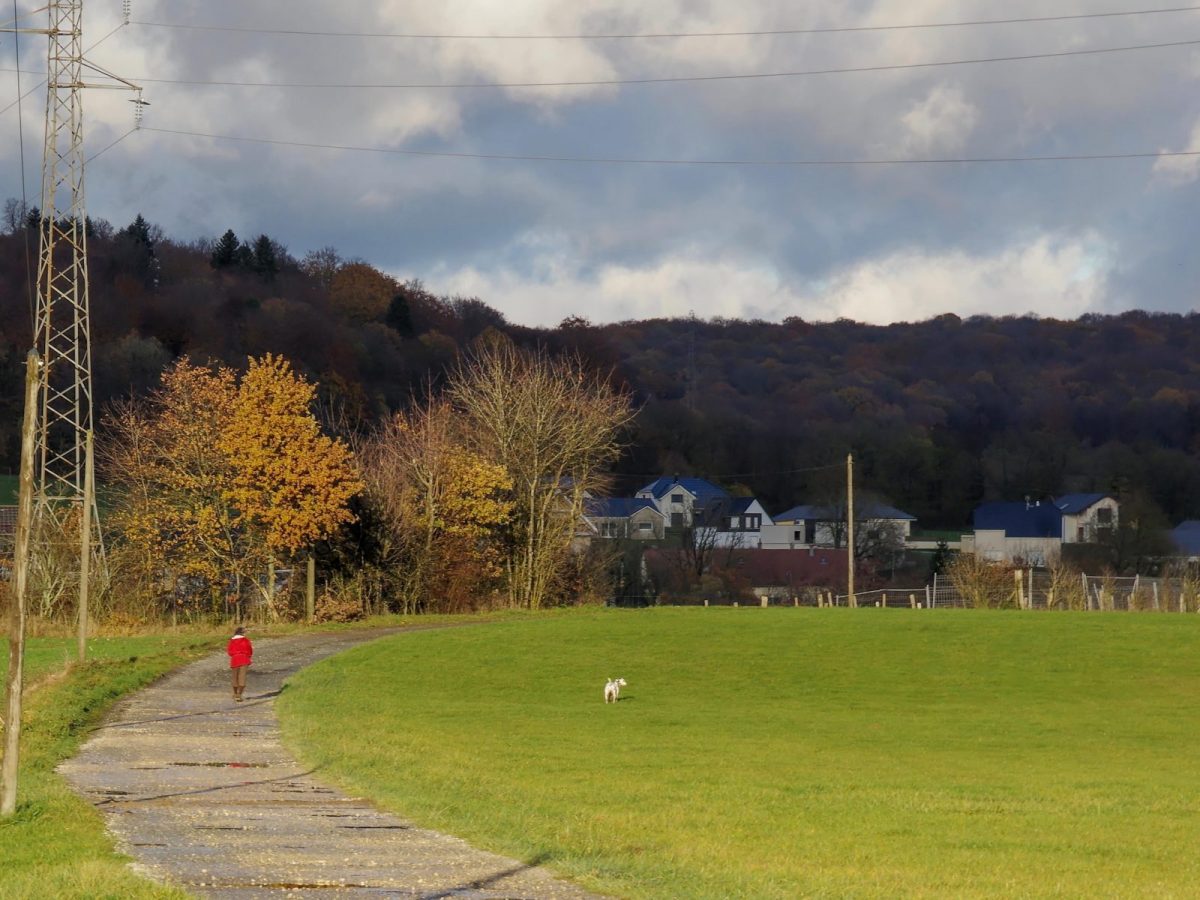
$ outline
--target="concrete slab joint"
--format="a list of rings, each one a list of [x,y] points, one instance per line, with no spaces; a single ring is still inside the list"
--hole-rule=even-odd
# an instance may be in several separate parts
[[[422,898],[586,898],[595,896],[538,868],[476,849],[459,839],[424,829],[325,785],[287,753],[280,740],[274,702],[286,679],[302,668],[348,647],[380,636],[380,632],[349,632],[258,640],[245,703],[234,704],[228,695],[228,670],[224,652],[197,662],[124,700],[75,757],[59,767],[72,786],[100,809],[110,830],[141,874],[205,897],[256,900],[260,898],[364,895]]]

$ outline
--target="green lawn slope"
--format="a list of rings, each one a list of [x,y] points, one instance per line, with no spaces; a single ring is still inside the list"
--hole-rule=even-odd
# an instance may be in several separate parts
[[[296,676],[279,700],[286,740],[305,760],[350,789],[418,821],[526,860],[542,861],[594,888],[630,897],[954,896],[1193,896],[1200,874],[1194,841],[1200,830],[1200,755],[1195,752],[1200,705],[1200,616],[715,608],[587,612],[401,635],[332,658]],[[608,675],[629,680],[618,705],[603,705],[601,687]]]
[[[141,879],[129,868],[127,859],[116,852],[99,814],[88,802],[75,795],[53,768],[70,756],[117,699],[220,644],[216,638],[193,635],[143,636],[89,640],[89,662],[82,666],[65,666],[74,656],[74,641],[60,638],[31,639],[27,645],[26,672],[32,689],[26,694],[16,816],[0,822],[0,898],[161,898],[185,898],[186,893]],[[7,652],[0,655],[0,684],[7,669]]]

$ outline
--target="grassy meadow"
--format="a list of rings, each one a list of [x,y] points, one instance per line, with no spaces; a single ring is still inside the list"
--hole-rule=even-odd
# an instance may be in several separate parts
[[[73,793],[53,768],[74,753],[90,729],[119,697],[149,683],[166,672],[219,646],[219,638],[185,634],[90,639],[88,664],[65,667],[75,657],[73,638],[30,638],[26,658],[27,685],[16,816],[0,822],[0,898],[182,898],[185,893],[153,884],[134,875],[125,858],[115,853],[98,811]],[[0,679],[6,673],[8,660],[6,651],[0,658]]]
[[[593,888],[628,897],[955,896],[1194,896],[1200,869],[1193,842],[1200,831],[1200,617],[1115,614],[703,608],[635,611],[606,610],[508,619],[487,625],[398,635],[333,657],[295,676],[279,700],[285,738],[297,754],[349,789],[417,821],[510,855],[545,863]],[[601,687],[608,675],[629,680],[619,704],[604,706]]]

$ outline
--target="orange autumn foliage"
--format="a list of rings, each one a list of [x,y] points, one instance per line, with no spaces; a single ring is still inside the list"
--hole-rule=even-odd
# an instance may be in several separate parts
[[[275,553],[294,554],[333,532],[338,526],[353,521],[347,502],[362,489],[348,446],[323,434],[311,411],[317,388],[294,372],[287,359],[269,354],[260,360],[251,359],[231,404],[231,414],[219,442],[219,448],[230,462],[233,473],[232,483],[225,493],[226,501],[236,510],[235,521],[238,525],[262,530],[266,546]]]
[[[163,374],[161,387],[143,402],[119,404],[110,413],[99,456],[113,499],[110,523],[122,537],[120,551],[152,581],[171,573],[202,578],[211,584],[254,582],[268,559],[297,553],[352,519],[347,501],[362,488],[347,446],[322,434],[310,409],[316,389],[292,370],[286,359],[270,356],[253,361],[240,381],[232,370],[193,366],[185,357]]]

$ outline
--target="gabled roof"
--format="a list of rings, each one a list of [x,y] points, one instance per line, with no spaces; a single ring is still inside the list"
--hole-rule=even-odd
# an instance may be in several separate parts
[[[627,518],[644,509],[648,509],[658,515],[663,516],[651,500],[642,498],[609,498],[597,497],[586,500],[584,506],[584,516],[596,518]]]
[[[1062,511],[1053,503],[1029,504],[1022,502],[990,502],[977,507],[973,516],[975,531],[1003,531],[1007,537],[1034,538],[1062,538]]]
[[[1200,556],[1200,520],[1186,520],[1170,532],[1171,540],[1182,554],[1189,556]]]
[[[690,477],[678,478],[663,476],[638,491],[639,494],[648,493],[656,499],[660,499],[675,489],[682,488],[694,496],[698,505],[703,506],[713,499],[730,497],[728,493],[705,479]]]
[[[1054,499],[1054,503],[1065,515],[1078,515],[1093,505],[1104,499],[1111,497],[1111,495],[1102,493],[1080,493],[1064,495]]]
[[[799,505],[772,518],[778,523],[806,520],[823,521],[839,521],[845,518],[845,510],[826,506],[812,505]],[[860,507],[856,507],[856,519],[870,519],[916,521],[916,517],[886,504],[869,502]]]
[[[756,502],[756,498],[752,497],[741,497],[733,499],[729,507],[729,515],[741,515],[747,513],[750,507]]]

